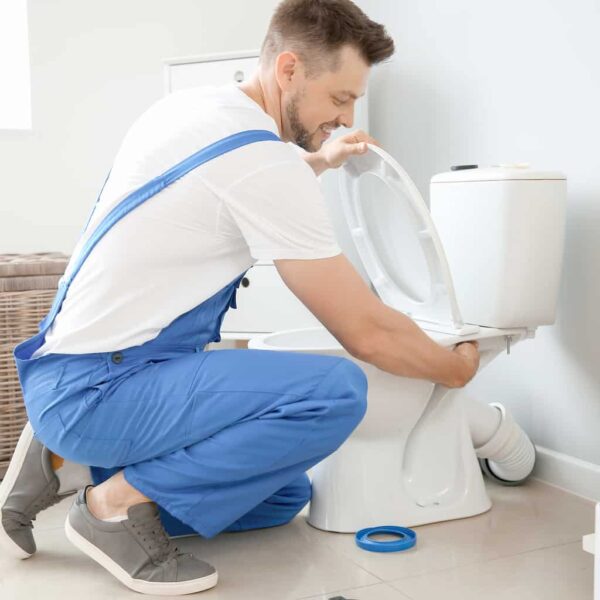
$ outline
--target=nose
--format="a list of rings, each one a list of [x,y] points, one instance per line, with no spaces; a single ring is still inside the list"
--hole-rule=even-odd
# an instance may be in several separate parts
[[[354,123],[354,103],[349,109],[339,116],[338,121],[340,124],[347,128],[351,128]]]

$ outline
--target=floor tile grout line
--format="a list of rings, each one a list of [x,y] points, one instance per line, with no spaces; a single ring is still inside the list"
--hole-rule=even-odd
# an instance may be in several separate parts
[[[372,573],[367,569],[363,566],[357,563],[350,557],[341,552],[330,544],[326,539],[324,542],[328,547],[331,551],[335,553],[337,557],[342,559],[350,563],[355,567],[377,579],[376,583],[369,584],[365,586],[346,588],[348,590],[363,589],[361,588],[370,587],[376,585],[385,584],[386,582],[376,575]],[[304,600],[314,598],[314,594],[311,596],[307,596],[297,600]],[[340,592],[345,591],[338,589],[330,592],[323,592],[326,594]]]
[[[379,583],[386,583],[384,579],[373,573],[350,557],[344,555],[340,552],[339,554],[343,556],[347,559],[354,565],[359,568],[363,570],[369,574],[377,579],[378,579]]]
[[[558,544],[550,545],[515,553],[515,554],[501,556],[489,559],[479,562],[477,561],[463,564],[448,568],[416,575],[410,575],[397,579],[383,581],[398,591],[406,595],[406,592],[400,589],[395,587],[394,582],[400,584],[403,580],[420,577],[426,577],[430,575],[442,573],[460,569],[466,567],[471,567],[475,565],[483,565],[497,561],[539,551],[566,546],[578,543],[576,539],[575,541],[565,542]]]
[[[400,581],[403,579],[422,576],[432,575],[465,567],[476,565],[482,565],[486,563],[513,557],[550,548],[563,546],[580,542],[578,537],[577,539],[556,544],[549,544],[509,554],[504,554],[492,557],[482,560],[477,560],[465,562],[454,566],[438,569],[415,575],[408,575],[395,579],[383,579],[382,582],[389,583],[392,581]]]
[[[385,580],[370,571],[365,567],[357,562],[350,556],[349,556],[339,549],[329,541],[325,539],[324,542],[337,556],[341,557],[350,562],[355,566],[359,568],[377,579],[379,583],[386,583]]]
[[[513,556],[520,556],[522,555],[552,548],[556,548],[569,545],[578,543],[581,539],[576,539],[571,541],[563,542],[556,544],[551,544],[532,549],[521,551],[523,552],[518,552],[512,555],[506,556],[497,557],[486,562],[491,562],[495,560],[501,560],[499,559],[509,558]]]
[[[415,600],[404,592],[395,588],[386,582],[382,581],[363,586],[358,586],[327,591],[317,595],[323,596],[324,595],[344,593],[358,591],[381,585],[385,585],[393,590],[398,592],[405,596],[407,600]],[[310,600],[316,597],[314,594],[309,596],[304,596],[295,600]]]
[[[419,575],[406,575],[399,578],[390,579],[384,578],[373,573],[368,569],[350,556],[339,550],[336,546],[325,540],[325,544],[334,552],[338,555],[350,561],[354,565],[360,568],[379,580],[382,583],[388,583],[392,581],[399,581],[403,579],[420,576],[431,575],[448,571],[458,568],[470,566],[477,564],[482,564],[493,561],[520,555],[525,553],[538,551],[543,549],[576,543],[581,539],[577,536],[575,539],[557,544],[551,544],[539,546],[518,552],[515,552],[492,557],[483,560],[479,559],[465,562],[454,566],[428,571]]]

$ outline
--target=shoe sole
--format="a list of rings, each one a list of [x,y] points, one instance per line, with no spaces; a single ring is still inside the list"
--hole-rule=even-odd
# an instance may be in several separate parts
[[[218,572],[201,578],[182,582],[150,582],[133,578],[117,563],[73,528],[67,516],[65,523],[65,532],[67,537],[72,544],[103,567],[127,587],[139,593],[159,595],[182,595],[206,590],[216,586],[218,579]]]
[[[20,472],[30,444],[33,437],[33,430],[29,422],[27,422],[20,436],[18,441],[7,471],[0,485],[0,508],[3,507],[13,487]],[[10,555],[16,558],[23,559],[27,559],[33,555],[25,551],[11,538],[5,530],[0,521],[0,546]]]

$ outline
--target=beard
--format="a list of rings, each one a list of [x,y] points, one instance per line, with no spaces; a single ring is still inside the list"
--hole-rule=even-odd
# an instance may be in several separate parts
[[[312,143],[312,136],[301,122],[299,116],[298,103],[299,93],[296,93],[289,102],[286,108],[286,112],[291,130],[293,143],[294,143],[306,151],[310,152],[314,152],[318,150]]]

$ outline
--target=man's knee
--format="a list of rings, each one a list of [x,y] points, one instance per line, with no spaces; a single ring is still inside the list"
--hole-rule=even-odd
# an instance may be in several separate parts
[[[294,515],[301,511],[311,499],[312,491],[311,481],[306,473],[305,473],[293,482],[284,488],[283,493],[287,501],[294,511]]]
[[[368,384],[366,375],[360,366],[350,359],[342,357],[320,384],[315,392],[321,397],[328,397],[331,401],[331,405],[337,425],[341,424],[340,416],[347,423],[350,429],[349,433],[358,425],[365,415],[367,408],[367,396]]]
[[[293,520],[311,499],[312,491],[311,482],[304,472],[302,475],[266,499],[246,514],[227,527],[224,531],[231,532],[273,527],[286,524]]]
[[[296,517],[301,510],[306,506],[311,499],[312,493],[312,488],[310,480],[306,474],[303,475],[275,494],[268,502],[278,507],[278,513],[272,524],[280,525],[286,524]]]
[[[365,415],[367,410],[367,399],[368,383],[366,374],[358,364],[348,359],[344,359],[345,363],[345,369],[347,373],[347,378],[346,382],[352,401],[351,403],[357,426]]]

